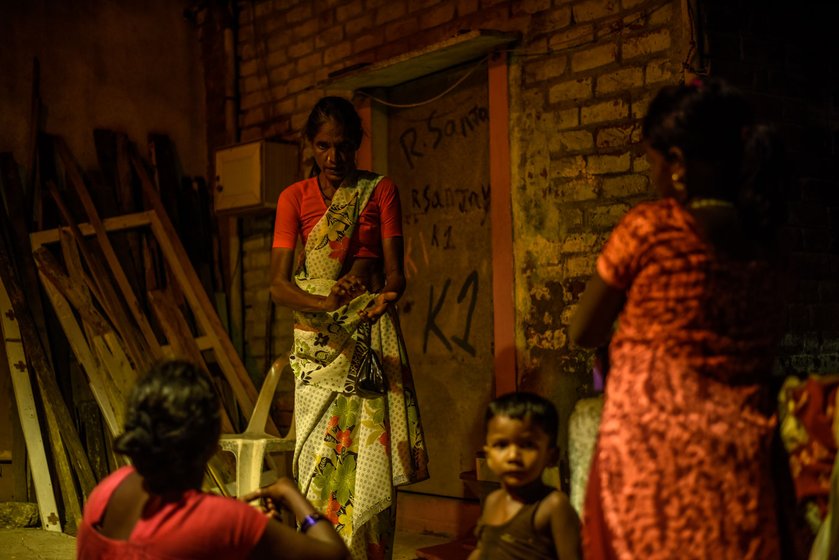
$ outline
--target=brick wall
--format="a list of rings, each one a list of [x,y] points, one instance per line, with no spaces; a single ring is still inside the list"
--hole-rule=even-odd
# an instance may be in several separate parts
[[[520,387],[553,396],[564,418],[589,382],[590,354],[568,346],[567,329],[579,296],[594,268],[595,257],[615,222],[636,202],[651,195],[646,162],[637,143],[640,136],[640,119],[650,98],[661,85],[679,80],[685,49],[678,2],[623,2],[619,11],[616,3],[588,1],[558,7],[568,16],[554,19],[554,25],[531,39],[551,53],[545,56],[520,57],[511,78],[514,235],[516,242],[516,306],[520,314],[517,329]]]
[[[284,1],[257,1],[239,3],[240,119],[242,141],[270,137],[299,140],[299,131],[314,102],[325,93],[352,94],[345,91],[329,92],[322,87],[330,73],[361,63],[374,63],[451,38],[460,30],[489,29],[520,32],[522,39],[510,56],[512,194],[517,320],[516,324],[520,386],[552,397],[566,418],[588,376],[589,354],[569,347],[565,334],[574,303],[593,268],[594,258],[611,226],[632,204],[649,194],[648,181],[637,145],[639,120],[652,93],[662,84],[678,80],[685,49],[679,1],[671,0],[502,0],[420,1],[416,0]],[[246,313],[258,313],[261,295],[248,300],[247,293],[261,294],[262,286],[248,284],[248,265],[265,266],[260,251],[267,252],[271,218],[266,216],[267,228],[250,227],[254,240],[245,238]],[[266,333],[246,317],[246,328],[253,328],[254,340]],[[254,353],[261,343],[248,343]]]
[[[835,157],[839,101],[836,47],[827,28],[836,16],[834,7],[815,3],[789,11],[789,3],[769,2],[756,9],[746,0],[709,0],[702,2],[667,0],[392,0],[256,1],[239,3],[240,121],[242,140],[272,137],[298,141],[299,131],[313,103],[325,93],[352,94],[324,89],[329,74],[362,63],[374,63],[431,45],[468,28],[519,32],[522,38],[510,55],[510,126],[517,354],[520,388],[534,390],[553,398],[565,418],[579,395],[587,390],[590,354],[568,346],[567,326],[598,252],[612,226],[633,204],[652,195],[639,145],[640,119],[658,87],[681,80],[684,61],[726,78],[749,92],[763,115],[779,120],[798,166],[794,172],[798,180],[790,195],[791,210],[788,231],[798,276],[780,363],[784,372],[836,371],[839,360],[839,202]],[[264,342],[265,275],[248,270],[265,267],[272,217],[250,221],[244,236],[246,335],[250,366],[259,363]],[[275,338],[287,332],[275,326]]]

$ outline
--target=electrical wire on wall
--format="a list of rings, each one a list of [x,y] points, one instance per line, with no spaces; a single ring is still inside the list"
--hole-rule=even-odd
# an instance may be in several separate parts
[[[557,42],[558,48],[553,48],[543,51],[528,51],[524,49],[499,49],[481,58],[451,85],[441,92],[427,99],[417,102],[404,104],[391,102],[363,90],[356,91],[356,93],[384,106],[400,109],[420,107],[435,102],[449,94],[459,86],[491,57],[495,53],[508,53],[516,57],[546,57],[560,53],[563,49],[563,45],[569,45],[581,46],[576,38],[572,38]],[[608,30],[602,35],[597,37],[597,32],[607,26],[605,25],[599,29],[595,26],[592,33],[597,39],[593,39],[589,42],[599,42],[606,38],[622,33],[627,28],[631,29],[637,24],[648,18],[655,10],[671,3],[671,0],[658,0],[643,8],[634,18],[625,21],[621,20],[608,24]],[[703,72],[692,68],[688,63],[696,50],[694,17],[690,0],[687,0],[688,18],[690,22],[690,47],[686,58],[682,63],[683,68],[698,74]]]

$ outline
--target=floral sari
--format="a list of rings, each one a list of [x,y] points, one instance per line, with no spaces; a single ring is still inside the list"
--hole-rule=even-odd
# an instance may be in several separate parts
[[[327,312],[295,312],[294,344],[291,357],[291,366],[296,377],[295,410],[297,437],[294,459],[294,472],[302,493],[333,522],[355,559],[390,558],[395,520],[395,487],[427,479],[427,455],[406,352],[395,312],[389,310],[371,325],[370,346],[379,355],[387,383],[386,393],[376,398],[364,398],[355,392],[354,354],[367,344],[358,329],[361,319],[358,312],[366,307],[377,295],[365,293],[338,310]],[[326,295],[340,276],[350,239],[358,218],[382,176],[357,170],[336,192],[326,213],[310,232],[306,245],[304,261],[295,276],[296,285],[308,293]]]

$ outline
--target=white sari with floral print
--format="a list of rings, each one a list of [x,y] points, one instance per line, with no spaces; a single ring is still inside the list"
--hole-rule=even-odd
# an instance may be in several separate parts
[[[388,386],[385,394],[375,398],[364,398],[355,393],[355,374],[351,366],[359,341],[360,312],[377,296],[368,292],[336,311],[316,313],[296,312],[291,365],[296,378],[295,417],[298,435],[293,469],[302,493],[332,521],[350,549],[354,559],[389,558],[392,548],[395,486],[427,479],[427,456],[408,362],[395,311],[388,311],[372,324],[370,347],[379,354]],[[326,213],[310,232],[305,249],[305,259],[295,277],[296,286],[309,293],[326,295],[341,273],[350,239],[358,218],[382,176],[356,170],[337,191]]]

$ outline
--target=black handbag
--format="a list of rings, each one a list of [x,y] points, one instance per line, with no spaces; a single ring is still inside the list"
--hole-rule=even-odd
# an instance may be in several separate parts
[[[386,393],[387,385],[383,369],[379,356],[371,346],[371,326],[369,321],[362,321],[359,325],[356,346],[351,365],[350,378],[355,380],[352,392],[364,398],[373,398],[382,396]]]

